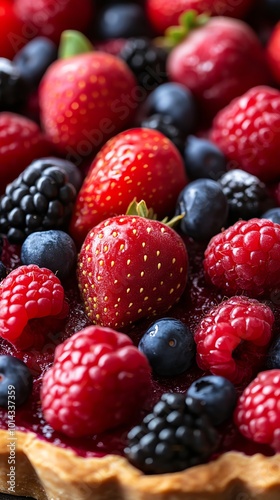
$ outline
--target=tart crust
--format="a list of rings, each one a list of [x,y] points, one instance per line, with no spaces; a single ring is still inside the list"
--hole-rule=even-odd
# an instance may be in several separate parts
[[[227,452],[219,458],[207,464],[194,467],[178,473],[147,476],[132,466],[125,458],[110,454],[101,458],[83,458],[78,456],[70,449],[65,449],[40,439],[35,434],[28,432],[16,431],[14,438],[16,443],[16,484],[14,494],[31,496],[39,500],[254,500],[280,500],[280,453],[268,458],[258,453],[250,457],[238,452]],[[7,482],[10,469],[8,462],[10,455],[8,444],[10,439],[7,431],[0,430],[0,492],[10,493]]]

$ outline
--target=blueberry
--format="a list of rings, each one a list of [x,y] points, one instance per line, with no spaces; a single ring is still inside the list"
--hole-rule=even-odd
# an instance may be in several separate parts
[[[0,406],[7,408],[9,406],[15,405],[17,407],[25,403],[31,393],[33,384],[32,374],[24,362],[12,356],[4,355],[0,355]]]
[[[280,207],[276,207],[269,210],[268,210],[262,214],[261,218],[264,218],[270,220],[275,223],[280,224]]]
[[[190,396],[195,400],[199,400],[203,404],[208,415],[214,425],[219,425],[230,417],[236,405],[237,399],[237,393],[235,388],[231,382],[222,376],[211,375],[205,376],[198,379],[192,383],[187,392],[187,397]]]
[[[138,117],[139,122],[148,117],[154,114],[169,115],[172,122],[180,131],[185,136],[193,131],[196,120],[196,103],[191,91],[181,85],[176,83],[169,82],[167,83],[163,83],[150,93],[142,106],[140,107]]]
[[[35,264],[41,267],[45,267],[57,274],[58,278],[62,280],[69,276],[76,262],[77,252],[75,244],[71,237],[65,232],[58,230],[48,230],[31,233],[24,241],[21,250],[21,260],[24,265]]]
[[[19,70],[23,79],[24,79],[29,88],[32,89],[37,87],[46,70],[50,65],[50,64],[56,60],[57,56],[57,47],[51,40],[45,37],[39,36],[28,42],[23,48],[18,51],[13,60],[14,63]]]
[[[179,320],[170,317],[166,317],[158,320],[152,324],[144,334],[139,343],[138,349],[146,355],[153,370],[157,375],[170,377],[178,375],[189,369],[195,354],[195,345],[192,334],[186,325]]]
[[[266,355],[265,365],[265,369],[269,370],[274,369],[280,369],[280,337],[277,337],[272,343]]]
[[[184,158],[187,175],[192,180],[200,178],[207,178],[215,180],[219,179],[226,171],[227,162],[224,154],[215,144],[208,140],[189,135],[187,139],[184,151]]]
[[[209,179],[199,179],[189,183],[181,192],[177,200],[176,215],[185,214],[180,223],[180,228],[183,233],[198,241],[209,241],[211,237],[220,232],[226,222],[228,213],[228,201],[220,185],[216,181]]]
[[[99,11],[95,19],[94,28],[93,30],[95,38],[104,39],[125,38],[143,36],[149,36],[151,31],[146,18],[144,9],[141,5],[130,2],[119,2],[103,6]]]

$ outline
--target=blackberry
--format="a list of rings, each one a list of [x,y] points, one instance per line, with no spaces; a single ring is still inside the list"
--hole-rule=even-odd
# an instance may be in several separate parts
[[[154,114],[142,120],[140,126],[145,128],[149,128],[160,131],[162,133],[171,140],[181,153],[183,155],[184,144],[185,138],[177,126],[173,123],[172,118],[168,115]]]
[[[125,61],[135,75],[138,83],[148,91],[151,91],[159,85],[167,81],[166,65],[167,53],[165,49],[155,46],[152,41],[144,38],[132,38],[125,43],[118,56]]]
[[[22,244],[28,235],[37,231],[43,231],[51,229],[58,229],[65,230],[68,226],[72,212],[76,195],[76,189],[68,180],[67,174],[60,168],[56,166],[51,167],[48,163],[41,162],[37,160],[24,170],[21,175],[6,187],[5,193],[0,199],[0,231],[6,235],[10,243]]]
[[[228,200],[229,211],[228,222],[230,225],[240,219],[247,220],[255,217],[259,217],[267,210],[271,208],[275,204],[270,196],[264,183],[255,176],[240,169],[233,169],[224,174],[218,181],[220,184],[224,193]]]
[[[25,83],[19,70],[15,64],[11,61],[5,58],[0,58],[0,111],[16,111],[25,101],[27,96]]]
[[[128,434],[128,443],[125,449],[125,455],[131,463],[146,473],[153,474],[175,472],[188,468],[207,461],[218,446],[219,438],[217,430],[213,427],[209,418],[205,412],[203,406],[200,402],[181,394],[165,393],[154,407],[152,412],[145,417],[140,425],[133,428]]]

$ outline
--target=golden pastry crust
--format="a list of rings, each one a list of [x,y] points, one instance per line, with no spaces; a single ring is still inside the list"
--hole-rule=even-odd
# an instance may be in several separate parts
[[[102,458],[81,458],[71,450],[61,448],[40,439],[34,433],[16,431],[15,437],[16,445],[16,494],[31,496],[39,500],[254,500],[280,500],[280,454],[268,458],[260,454],[249,457],[241,453],[233,452],[226,453],[218,459],[207,464],[194,467],[180,473],[146,476],[129,464],[125,458],[109,455]],[[7,481],[10,468],[9,462],[9,433],[0,429],[0,492],[10,493]]]

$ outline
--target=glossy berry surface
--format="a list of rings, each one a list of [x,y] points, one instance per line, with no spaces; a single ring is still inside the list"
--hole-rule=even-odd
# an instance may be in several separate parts
[[[31,372],[24,362],[12,356],[4,355],[0,355],[0,406],[3,407],[17,408],[25,403],[28,399],[32,391],[33,379]]]
[[[22,265],[10,272],[6,278],[1,282],[0,295],[0,302],[1,308],[0,317],[1,337],[21,349],[27,349],[33,346],[37,347],[43,344],[44,339],[42,337],[43,331],[36,329],[36,323],[34,329],[29,321],[38,318],[53,316],[64,318],[68,312],[68,305],[64,299],[64,290],[58,278],[50,270],[33,265],[26,266]]]
[[[174,123],[171,116],[167,114],[163,114],[157,113],[150,116],[142,120],[140,126],[145,128],[149,128],[157,130],[163,134],[171,140],[176,147],[177,147],[181,154],[183,153],[185,137],[184,134],[180,130]]]
[[[217,181],[226,171],[227,161],[225,156],[219,148],[211,141],[207,139],[201,138],[191,135],[189,135],[186,141],[183,154],[188,177],[192,180],[200,178],[209,178]]]
[[[50,269],[61,280],[63,280],[70,276],[70,274],[76,264],[77,254],[76,246],[73,240],[66,232],[58,230],[46,230],[48,231],[36,232],[29,235],[25,240],[21,248],[21,262],[26,265],[34,264],[40,267],[44,267]]]
[[[221,289],[228,294],[245,294],[253,297],[257,297],[263,295],[268,295],[275,289],[279,287],[280,281],[279,273],[280,263],[278,258],[280,247],[280,226],[272,221],[265,219],[251,219],[248,221],[239,221],[222,232],[213,237],[209,243],[205,251],[204,268],[207,278],[217,287]]]
[[[57,347],[53,365],[44,376],[41,396],[44,415],[53,428],[73,437],[99,433],[125,423],[135,416],[149,395],[151,387],[150,368],[146,358],[132,343],[131,339],[123,334],[107,328],[90,326],[76,333],[69,339]]]
[[[178,375],[191,367],[195,353],[195,345],[192,334],[185,324],[174,318],[166,317],[168,318],[162,318],[153,323],[144,334],[141,339],[138,346],[139,350],[147,357],[153,370],[157,375],[170,377]]]
[[[262,348],[264,353],[266,351],[272,335],[272,327],[274,320],[274,316],[270,308],[256,300],[237,296],[225,300],[215,307],[211,309],[201,321],[197,327],[194,337],[197,347],[197,363],[200,368],[206,370],[210,370],[212,374],[222,376],[227,378],[234,383],[239,383],[250,379],[261,360]],[[240,345],[239,353],[237,349]]]
[[[255,379],[246,387],[239,400],[235,412],[235,422],[242,434],[247,438],[260,443],[268,443],[276,452],[280,452],[280,438],[279,434],[280,422],[279,402],[280,390],[280,370],[275,369],[266,371],[259,373]]]
[[[240,219],[247,220],[256,217],[260,217],[262,213],[272,207],[275,203],[270,194],[266,185],[255,176],[239,169],[233,169],[222,175],[218,181],[220,184],[224,193],[227,197],[229,209],[229,224],[232,224]]]
[[[109,39],[124,38],[145,36],[150,34],[150,29],[145,16],[145,12],[141,4],[130,2],[114,2],[107,5],[103,5],[96,17],[94,24],[94,28],[93,35],[99,39]]]
[[[180,222],[180,228],[183,233],[198,241],[207,241],[222,230],[227,219],[228,209],[228,204],[227,199],[220,185],[215,181],[211,179],[198,179],[189,183],[181,192],[177,200],[176,215],[184,215]]]
[[[56,44],[46,37],[40,37],[38,36],[29,42],[17,52],[13,60],[13,62],[18,69],[22,77],[27,85],[29,90],[33,89],[37,87],[46,70],[50,65],[50,64],[56,60],[57,56],[57,48]]]
[[[268,219],[275,223],[280,224],[280,207],[274,207],[276,208],[272,208],[263,213],[262,212],[261,218]]]
[[[125,450],[126,457],[135,465],[147,473],[163,473],[177,471],[202,463],[214,452],[218,442],[218,436],[208,417],[199,401],[195,401],[190,397],[186,397],[182,394],[165,393],[155,405],[152,412],[145,417],[142,423],[131,430],[128,435],[128,444]]]
[[[229,380],[224,377],[215,375],[208,375],[198,379],[190,385],[186,394],[195,400],[199,400],[203,406],[205,411],[208,415],[213,425],[219,425],[231,417],[237,401],[237,392],[233,384]]]
[[[258,86],[249,90],[244,94],[229,104],[215,117],[211,134],[211,139],[217,144],[227,157],[231,165],[235,168],[240,168],[256,176],[261,180],[267,182],[277,180],[279,176],[279,165],[278,160],[280,125],[280,93],[277,89],[266,86]],[[238,139],[242,136],[242,140]]]

